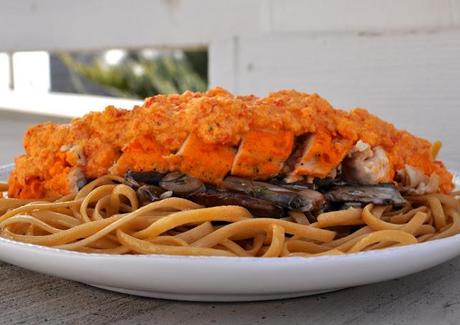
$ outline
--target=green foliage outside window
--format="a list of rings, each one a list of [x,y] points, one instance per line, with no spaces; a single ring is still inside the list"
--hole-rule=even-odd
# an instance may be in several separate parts
[[[104,87],[111,95],[134,98],[143,98],[157,94],[181,93],[187,90],[198,91],[205,91],[207,87],[207,51],[203,50],[187,51],[160,54],[152,58],[146,58],[138,52],[128,52],[120,64],[114,65],[108,65],[101,57],[97,57],[89,63],[83,63],[74,58],[71,54],[63,53],[59,55],[62,61],[74,72],[73,83],[80,92],[86,92],[79,79],[80,76]]]

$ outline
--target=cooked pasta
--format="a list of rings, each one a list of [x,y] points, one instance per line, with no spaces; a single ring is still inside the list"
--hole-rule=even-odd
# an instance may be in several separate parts
[[[274,257],[336,255],[417,243],[447,237],[460,233],[460,208],[459,191],[449,195],[436,193],[418,196],[406,196],[407,203],[399,210],[389,206],[368,204],[362,208],[350,208],[343,210],[321,213],[313,223],[301,211],[292,211],[285,218],[256,218],[246,209],[240,206],[205,207],[186,199],[174,197],[165,198],[142,206],[135,191],[123,183],[123,178],[115,176],[102,176],[89,183],[74,194],[57,199],[36,201],[6,198],[7,184],[0,184],[0,233],[2,237],[26,243],[88,253],[123,254],[157,254],[180,255],[257,257]]]

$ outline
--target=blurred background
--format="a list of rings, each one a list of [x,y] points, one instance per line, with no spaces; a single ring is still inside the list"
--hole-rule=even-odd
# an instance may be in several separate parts
[[[157,94],[181,93],[187,90],[198,91],[205,91],[208,86],[208,60],[206,48],[196,49],[160,49],[148,48],[146,49],[113,49],[98,51],[59,51],[55,52],[37,51],[2,53],[2,62],[0,66],[1,84],[3,88],[21,92],[38,93],[45,93],[54,92],[97,95],[140,99]]]
[[[254,93],[261,96],[278,89],[289,88],[318,93],[340,108],[364,107],[401,127],[431,139],[458,138],[458,113],[460,106],[460,0],[325,0],[233,0],[229,1],[219,0],[139,0],[134,2],[123,0],[76,1],[64,0],[0,0],[0,119],[12,126],[8,132],[0,128],[0,135],[16,139],[30,123],[47,119],[64,121],[92,110],[101,110],[109,104],[125,108],[141,103],[143,98],[156,94],[182,92],[186,90],[203,91],[209,87],[222,86],[238,94]],[[445,146],[451,160],[460,161],[455,145]]]

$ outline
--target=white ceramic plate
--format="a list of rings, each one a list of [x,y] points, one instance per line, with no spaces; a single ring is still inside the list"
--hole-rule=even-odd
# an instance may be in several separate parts
[[[149,297],[197,301],[243,301],[277,299],[304,296],[354,286],[368,284],[400,277],[432,267],[460,255],[460,234],[449,238],[413,245],[339,256],[325,256],[310,258],[293,257],[280,259],[260,258],[204,257],[186,257],[155,255],[135,255],[118,256],[72,252],[15,242],[0,238],[0,260],[32,270],[80,282],[110,290]],[[0,179],[9,173],[11,166],[0,168]]]

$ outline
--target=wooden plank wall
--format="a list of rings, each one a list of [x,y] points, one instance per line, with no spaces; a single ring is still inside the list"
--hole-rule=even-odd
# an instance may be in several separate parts
[[[135,48],[157,46],[191,47],[207,45],[211,40],[227,35],[241,34],[261,29],[263,16],[259,12],[265,1],[226,0],[200,0],[196,1],[178,0],[138,0],[134,1],[126,0],[24,0],[20,1],[5,0],[0,3],[0,51],[37,50],[87,50],[120,47]]]
[[[358,31],[356,32],[415,30],[430,30],[442,28],[460,28],[460,0],[307,0],[234,0],[230,1],[222,0],[138,0],[134,1],[126,0],[21,0],[2,0],[0,6],[0,51],[75,49],[98,49],[119,47],[182,46],[199,46],[234,37],[258,34],[270,34],[280,32],[303,33]]]

